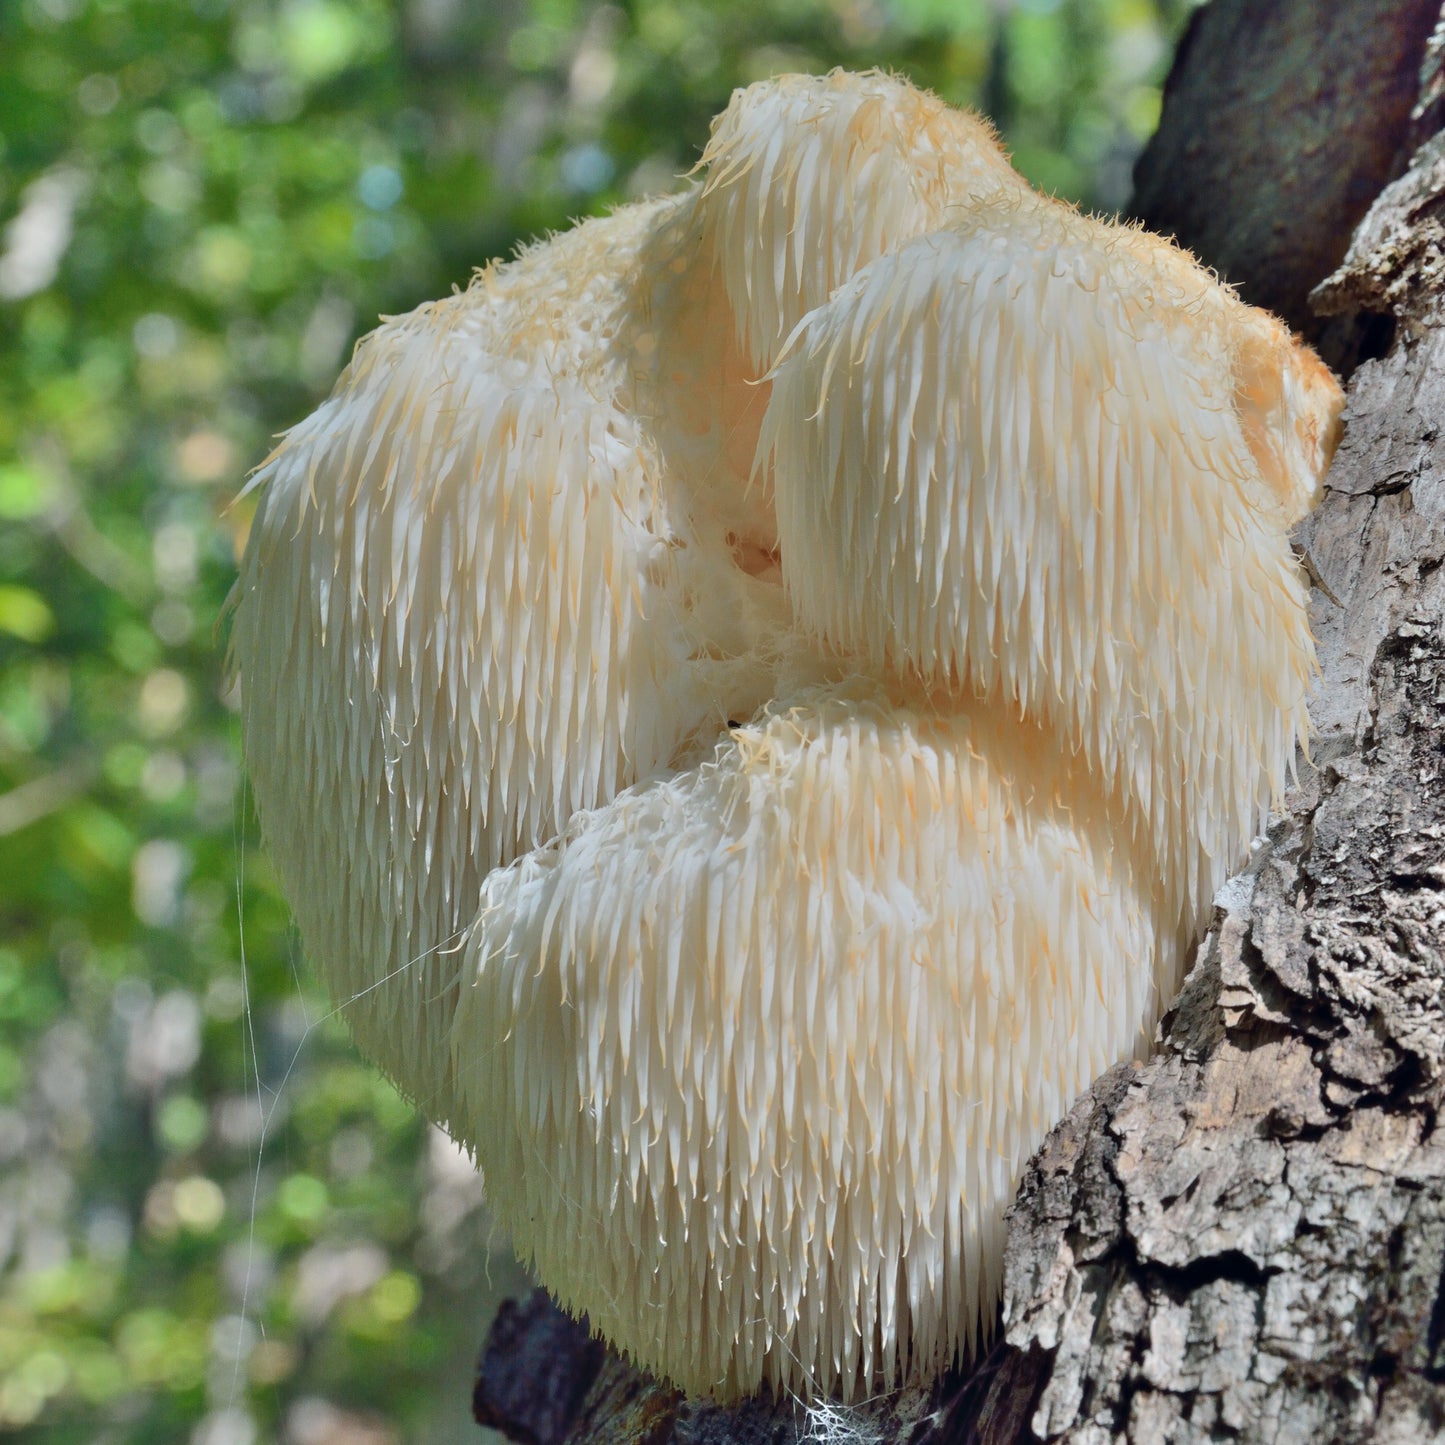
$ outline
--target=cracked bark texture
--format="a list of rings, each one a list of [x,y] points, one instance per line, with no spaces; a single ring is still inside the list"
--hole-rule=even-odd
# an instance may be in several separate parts
[[[852,1412],[848,1445],[1021,1445],[1025,1442],[1419,1442],[1445,1439],[1445,1134],[1436,1128],[1445,1092],[1445,421],[1445,143],[1428,137],[1445,106],[1445,28],[1396,61],[1418,97],[1406,128],[1422,146],[1357,227],[1317,253],[1340,269],[1298,273],[1290,284],[1323,312],[1389,316],[1379,355],[1358,365],[1350,384],[1344,443],[1301,539],[1338,605],[1317,589],[1311,605],[1321,664],[1310,759],[1244,872],[1221,892],[1213,925],[1149,1061],[1111,1069],[1076,1105],[1029,1166],[1010,1220],[1001,1337],[974,1371]],[[730,1410],[686,1399],[593,1346],[540,1295],[494,1330],[478,1379],[479,1412],[524,1445],[784,1445],[827,1428],[793,1402],[752,1401]],[[1247,6],[1214,0],[1181,53],[1170,95],[1188,92],[1191,68],[1218,64],[1200,48],[1211,11],[1316,15],[1313,0]],[[1253,138],[1174,104],[1164,124],[1208,129],[1204,144],[1238,159]],[[1240,51],[1236,25],[1234,66],[1274,66],[1274,53]],[[1337,222],[1354,173],[1335,176]]]

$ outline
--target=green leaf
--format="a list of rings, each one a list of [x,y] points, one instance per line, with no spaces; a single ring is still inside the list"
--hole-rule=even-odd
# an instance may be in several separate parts
[[[0,466],[0,519],[11,521],[27,520],[42,514],[53,502],[55,490],[52,482],[40,472],[18,463]]]
[[[0,585],[0,630],[33,644],[43,642],[55,631],[55,617],[49,606],[39,594],[28,588],[15,585]]]

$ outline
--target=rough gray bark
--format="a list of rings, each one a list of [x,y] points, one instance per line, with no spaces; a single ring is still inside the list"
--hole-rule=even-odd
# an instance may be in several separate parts
[[[871,1406],[872,1432],[881,1445],[1000,1445],[1006,1442],[1399,1441],[1445,1440],[1445,1140],[1437,1132],[1445,1079],[1445,437],[1445,139],[1427,143],[1362,223],[1342,268],[1315,292],[1324,311],[1390,312],[1397,323],[1385,354],[1361,364],[1350,383],[1346,438],[1303,540],[1338,604],[1316,591],[1312,610],[1321,663],[1311,759],[1245,874],[1228,886],[1153,1059],[1105,1074],[1053,1133],[1027,1171],[1010,1223],[1001,1339],[973,1373]],[[752,1402],[731,1411],[689,1402],[607,1356],[579,1406],[550,1417],[555,1434],[511,1432],[529,1445],[624,1441],[791,1442],[808,1424],[792,1403]],[[539,1302],[531,1344],[493,1337],[480,1385],[522,1374],[556,1316]],[[1428,131],[1441,75],[1433,53],[1414,125]],[[1201,64],[1198,32],[1181,65]],[[1224,148],[1249,142],[1219,133]]]

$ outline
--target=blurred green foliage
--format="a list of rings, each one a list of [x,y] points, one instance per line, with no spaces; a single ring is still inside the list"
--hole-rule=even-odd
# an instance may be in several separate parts
[[[274,433],[312,408],[374,316],[440,293],[524,236],[678,182],[734,86],[780,70],[883,64],[996,116],[1025,171],[1043,186],[1108,209],[1125,200],[1131,158],[1157,118],[1159,84],[1189,0],[405,0],[8,0],[0,9],[0,1161],[0,1429],[47,1442],[370,1442],[466,1439],[467,1374],[494,1292],[515,1280],[503,1248],[490,1271],[477,1180],[356,1055],[303,966],[261,848],[238,766],[234,691],[225,674],[220,616],[249,512],[228,503]]]

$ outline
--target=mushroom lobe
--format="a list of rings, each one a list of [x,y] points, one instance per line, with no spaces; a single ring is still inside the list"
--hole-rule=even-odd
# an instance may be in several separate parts
[[[486,1172],[489,1200],[543,1280],[613,1342],[690,1392],[733,1395],[759,1386],[857,1391],[872,1381],[933,1373],[975,1346],[986,1329],[1001,1279],[1004,1207],[1042,1134],[1098,1072],[1146,1043],[1160,989],[1161,898],[1146,855],[1128,849],[1120,818],[1050,736],[978,703],[937,711],[926,697],[858,679],[803,690],[731,734],[701,766],[633,788],[487,882],[464,952],[465,988],[450,1037],[459,1106]]]

